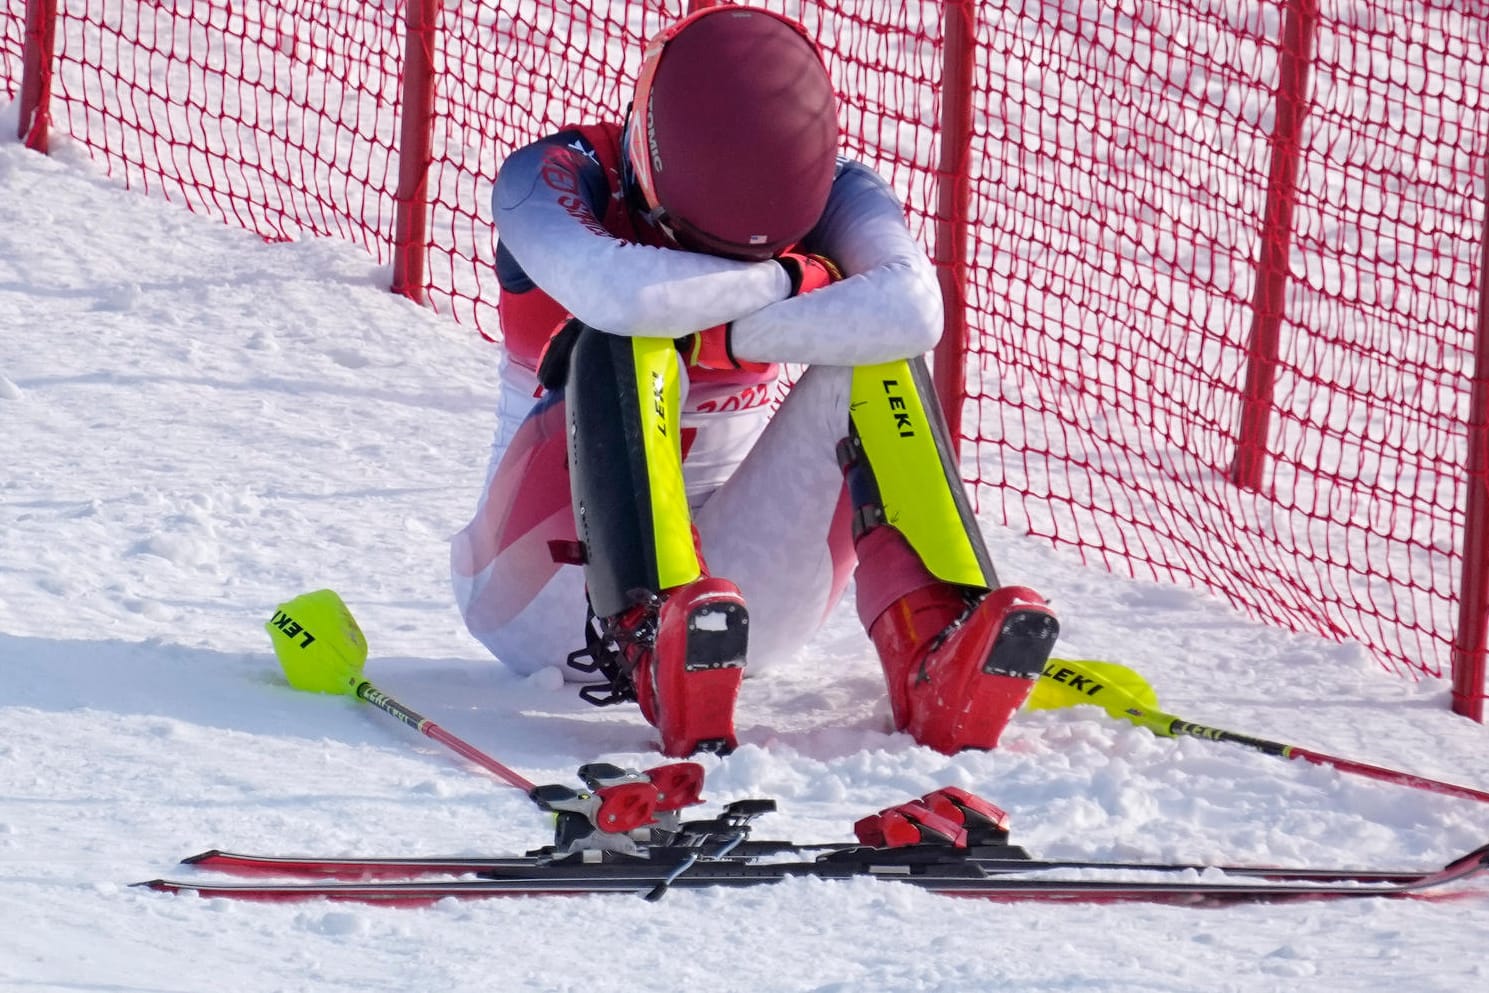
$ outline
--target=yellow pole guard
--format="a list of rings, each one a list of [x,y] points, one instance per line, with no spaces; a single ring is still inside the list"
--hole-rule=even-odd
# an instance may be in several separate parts
[[[312,692],[353,695],[360,680],[369,651],[365,637],[340,596],[329,588],[302,595],[280,605],[265,626],[287,679],[294,688]]]
[[[659,590],[668,589],[696,580],[702,573],[693,539],[691,513],[687,500],[682,467],[680,410],[681,406],[679,357],[672,339],[632,338],[632,344],[640,420],[646,462]]]
[[[963,485],[959,477],[949,475],[908,360],[899,360],[854,369],[849,410],[879,489],[886,521],[902,533],[928,570],[939,580],[974,587],[991,587],[966,528],[977,523],[965,521],[952,487]]]

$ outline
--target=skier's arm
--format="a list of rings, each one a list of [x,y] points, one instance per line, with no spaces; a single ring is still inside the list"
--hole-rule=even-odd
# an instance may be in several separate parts
[[[855,366],[912,357],[930,350],[939,338],[943,313],[939,287],[932,264],[906,226],[902,207],[887,183],[866,167],[850,162],[839,168],[823,217],[802,244],[802,250],[823,254],[837,263],[846,278],[815,291],[772,304],[734,321],[729,338],[736,357],[753,361]]]
[[[791,287],[786,271],[775,262],[740,262],[703,254],[645,246],[624,241],[606,231],[603,221],[613,189],[601,165],[576,132],[565,132],[520,149],[503,164],[493,191],[493,214],[501,244],[531,280],[581,322],[614,334],[674,338],[735,320],[788,297]]]

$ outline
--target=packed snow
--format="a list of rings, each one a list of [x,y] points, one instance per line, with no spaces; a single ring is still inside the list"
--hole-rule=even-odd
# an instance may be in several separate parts
[[[0,143],[0,855],[0,989],[22,993],[581,990],[854,991],[1465,991],[1485,988],[1489,891],[1442,903],[1379,900],[1212,909],[995,904],[942,898],[890,883],[797,881],[749,890],[674,892],[656,904],[625,896],[447,902],[420,911],[332,903],[250,904],[148,893],[130,882],[192,874],[176,860],[209,846],[281,854],[502,854],[542,845],[551,826],[521,793],[363,703],[289,688],[263,629],[278,603],[322,587],[340,592],[372,645],[367,674],[378,686],[534,781],[574,784],[582,762],[657,765],[653,733],[633,708],[591,708],[552,669],[524,679],[507,672],[464,632],[447,586],[447,537],[464,525],[484,476],[500,348],[387,290],[389,270],[340,242],[264,243],[251,235],[124,190],[61,139],[51,159]],[[795,661],[746,681],[738,711],[742,748],[727,758],[705,757],[707,806],[758,795],[780,801],[756,835],[846,842],[855,818],[948,784],[972,790],[1009,810],[1015,839],[1035,855],[1431,868],[1489,839],[1489,807],[1198,739],[1164,740],[1087,708],[1022,713],[996,752],[942,757],[892,732],[874,655],[848,606]],[[1148,677],[1165,708],[1189,719],[1482,788],[1489,787],[1489,730],[1450,714],[1445,682],[1413,683],[1385,671],[1361,649],[1261,627],[1193,591],[1117,579],[985,521],[1001,575],[1049,595],[1065,625],[1058,655],[1123,662]]]

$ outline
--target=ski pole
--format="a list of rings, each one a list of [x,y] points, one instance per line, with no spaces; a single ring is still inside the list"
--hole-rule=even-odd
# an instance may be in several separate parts
[[[1134,670],[1114,663],[1089,660],[1050,659],[1027,705],[1032,709],[1051,709],[1089,703],[1100,707],[1114,718],[1123,719],[1163,737],[1187,736],[1230,743],[1288,759],[1300,759],[1352,774],[1460,798],[1489,802],[1489,792],[1328,754],[1303,747],[1250,736],[1189,721],[1160,710],[1152,687]]]
[[[619,835],[656,822],[656,814],[670,813],[699,802],[703,767],[689,762],[672,763],[634,774],[600,762],[580,768],[581,777],[591,780],[590,792],[579,792],[561,785],[538,785],[377,688],[363,673],[368,651],[364,634],[338,594],[328,589],[300,596],[280,606],[266,627],[287,680],[295,689],[355,697],[371,704],[526,793],[538,808],[558,816],[557,832],[572,842],[593,830]]]
[[[343,601],[334,591],[327,589],[300,596],[279,607],[266,626],[289,685],[300,690],[353,696],[382,710],[422,734],[442,744],[516,788],[530,794],[537,785],[377,688],[362,675],[368,652],[365,636]]]
[[[370,681],[363,679],[357,683],[354,693],[357,697],[384,711],[425,736],[437,741],[513,786],[530,794],[536,787],[534,783],[418,713],[408,708],[374,686]]]

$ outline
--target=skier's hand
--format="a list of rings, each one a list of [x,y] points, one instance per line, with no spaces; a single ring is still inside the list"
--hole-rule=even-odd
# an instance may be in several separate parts
[[[550,337],[539,356],[537,376],[540,383],[546,390],[555,390],[563,386],[567,380],[570,355],[580,335],[588,327],[576,318],[571,317],[562,322]]]
[[[784,268],[791,282],[791,298],[828,285],[843,278],[843,274],[837,264],[827,257],[819,254],[801,254],[789,252],[776,257],[775,261]]]
[[[742,370],[750,372],[764,372],[770,368],[770,364],[738,359],[733,354],[730,341],[731,324],[720,324],[677,340],[677,346],[686,365],[691,368],[715,370]]]

